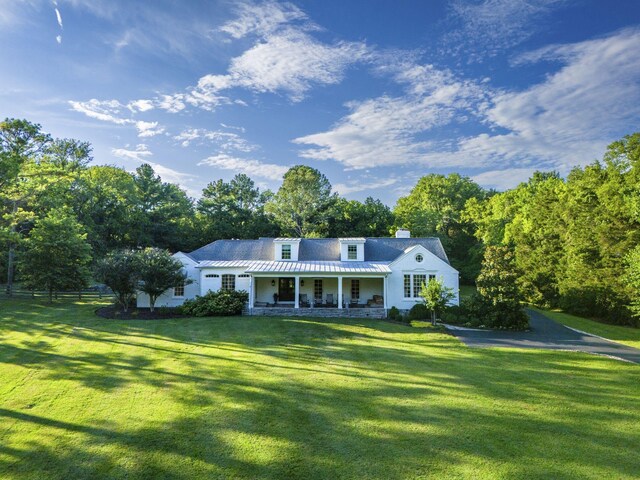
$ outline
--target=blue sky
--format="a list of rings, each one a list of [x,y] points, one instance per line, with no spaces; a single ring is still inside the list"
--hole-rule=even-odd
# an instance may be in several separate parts
[[[640,1],[525,0],[436,1],[334,0],[286,2],[63,0],[0,0],[0,114],[40,122],[46,132],[92,142],[96,164],[114,164],[132,170],[143,162],[151,163],[164,180],[181,184],[194,198],[208,182],[246,172],[262,187],[276,189],[286,168],[303,162],[324,172],[338,193],[357,200],[372,195],[392,205],[426,173],[461,172],[487,187],[510,188],[538,169],[566,172],[601,157],[608,142],[640,129]]]

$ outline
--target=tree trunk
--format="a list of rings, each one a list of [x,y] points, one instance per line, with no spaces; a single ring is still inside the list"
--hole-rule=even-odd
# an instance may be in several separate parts
[[[49,303],[52,303],[53,301],[53,289],[51,286],[49,289]]]
[[[149,298],[150,300],[150,312],[154,312],[154,309],[156,298],[154,298],[150,296]]]

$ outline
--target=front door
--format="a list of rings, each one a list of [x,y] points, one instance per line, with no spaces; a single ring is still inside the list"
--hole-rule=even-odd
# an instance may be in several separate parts
[[[295,278],[279,278],[279,282],[278,301],[282,302],[291,301],[295,301]]]

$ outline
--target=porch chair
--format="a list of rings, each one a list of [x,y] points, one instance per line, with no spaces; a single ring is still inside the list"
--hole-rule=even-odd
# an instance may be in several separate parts
[[[330,307],[334,307],[333,294],[327,294],[326,297],[326,306]]]
[[[308,308],[310,305],[307,294],[300,294],[299,297],[299,306],[304,308]]]

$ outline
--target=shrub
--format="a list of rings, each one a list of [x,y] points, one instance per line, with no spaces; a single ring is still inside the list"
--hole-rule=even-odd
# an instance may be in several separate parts
[[[429,311],[425,305],[421,303],[416,303],[409,311],[408,316],[408,320],[424,320],[429,318]]]
[[[243,308],[248,299],[248,293],[244,291],[232,291],[220,290],[215,292],[210,291],[203,296],[198,296],[194,299],[186,300],[180,309],[183,314],[197,317],[212,316],[229,316],[241,314]]]
[[[395,321],[400,321],[402,316],[398,308],[394,306],[389,309],[388,316],[388,318]]]
[[[528,328],[528,318],[520,304],[513,302],[492,302],[478,294],[476,294],[468,298],[463,299],[459,307],[451,306],[443,315],[443,322],[473,328],[479,327],[506,330],[523,330]]]

